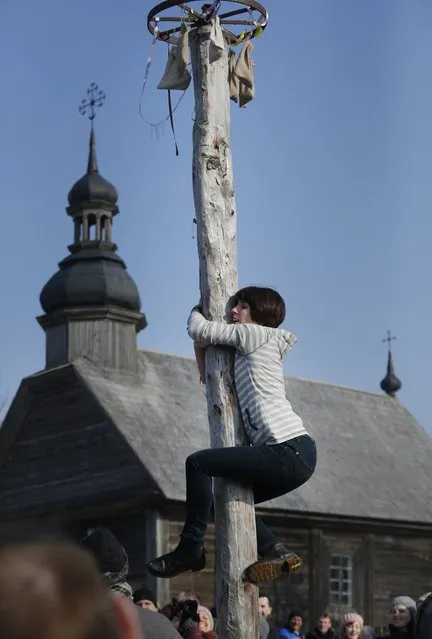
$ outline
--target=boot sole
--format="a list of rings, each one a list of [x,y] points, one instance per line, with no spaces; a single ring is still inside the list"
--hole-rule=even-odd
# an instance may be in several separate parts
[[[271,582],[278,579],[285,574],[289,574],[299,571],[303,564],[303,561],[297,555],[293,554],[288,556],[272,559],[262,559],[250,565],[245,571],[242,579],[244,583],[261,584]]]

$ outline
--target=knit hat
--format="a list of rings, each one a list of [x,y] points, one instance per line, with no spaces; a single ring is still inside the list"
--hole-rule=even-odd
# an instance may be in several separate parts
[[[417,608],[416,603],[411,597],[407,596],[398,596],[393,598],[390,604],[390,610],[398,605],[402,605],[406,607],[410,614],[411,620],[415,618]]]
[[[363,620],[362,616],[357,613],[353,612],[345,614],[342,618],[340,626],[341,632],[343,635],[343,631],[347,625],[357,622],[360,626],[363,631],[364,624],[364,620]]]
[[[295,617],[299,617],[302,619],[303,619],[303,615],[300,611],[296,610],[294,610],[290,612],[288,618],[288,622],[292,620]]]
[[[124,580],[113,584],[110,586],[110,590],[120,596],[124,598],[132,599],[133,595],[133,591],[132,588],[128,582]]]
[[[93,531],[82,541],[82,545],[94,556],[102,574],[105,585],[113,591],[123,597],[132,598],[132,587],[126,582],[129,566],[126,551],[109,529],[101,528]]]
[[[145,600],[149,601],[153,603],[156,608],[157,606],[157,599],[152,590],[144,585],[137,589],[134,593],[133,598],[135,603],[139,603],[141,601]]]

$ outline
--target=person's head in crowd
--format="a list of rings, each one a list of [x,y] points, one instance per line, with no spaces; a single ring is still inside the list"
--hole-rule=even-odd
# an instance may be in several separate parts
[[[179,615],[179,624],[178,629],[181,635],[193,628],[197,629],[202,633],[213,633],[215,624],[212,615],[209,609],[201,605],[195,600],[190,599],[180,602]]]
[[[83,549],[70,542],[34,540],[7,544],[0,549],[0,636],[10,639],[140,639],[140,628],[132,602],[121,600],[108,594],[94,561]]]
[[[390,604],[390,625],[397,629],[403,629],[414,625],[417,608],[416,603],[410,596],[398,596],[393,598]]]
[[[157,600],[152,590],[144,585],[143,586],[134,591],[133,599],[135,604],[143,608],[154,611],[158,610]]]
[[[303,617],[301,611],[294,610],[289,613],[288,619],[287,628],[293,632],[300,635],[301,630],[303,625]]]
[[[420,607],[427,598],[432,595],[432,592],[428,592],[423,594],[417,599],[416,606],[417,611],[418,611]]]
[[[260,595],[259,598],[259,615],[265,618],[269,617],[272,613],[272,607],[270,598],[266,595]]]
[[[331,629],[332,625],[332,621],[330,616],[328,613],[324,612],[319,618],[317,624],[317,628],[319,632],[323,635],[327,634],[330,629]]]
[[[206,633],[210,632],[214,630],[214,620],[210,610],[202,605],[198,605],[197,611],[199,618],[199,627],[202,632]]]
[[[124,548],[110,530],[106,528],[99,528],[89,533],[82,541],[83,547],[91,553],[96,561],[105,584],[111,591],[122,597],[132,599],[132,588],[126,580],[128,573],[129,567],[127,554]]]
[[[340,639],[358,639],[363,636],[364,621],[361,615],[360,614],[353,612],[343,615],[340,625]]]

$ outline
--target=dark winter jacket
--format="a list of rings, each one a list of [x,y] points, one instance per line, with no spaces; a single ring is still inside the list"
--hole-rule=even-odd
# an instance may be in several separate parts
[[[269,618],[267,618],[267,622],[269,627],[269,631],[267,635],[267,639],[278,639],[278,629],[273,626],[272,626],[270,620],[269,622]]]
[[[390,634],[382,639],[416,639],[415,626],[412,620],[408,625],[406,629],[400,629],[393,626],[389,625]]]
[[[316,628],[311,632],[306,633],[306,635],[305,639],[335,639],[335,632],[332,627],[325,633],[321,633],[318,628]]]

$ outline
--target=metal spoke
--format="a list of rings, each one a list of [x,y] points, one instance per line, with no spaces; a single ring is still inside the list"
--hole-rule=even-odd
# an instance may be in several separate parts
[[[220,21],[229,44],[234,45],[241,41],[255,37],[261,33],[267,26],[268,16],[266,9],[260,3],[255,0],[224,0],[227,2],[243,5],[241,8],[223,12],[219,14]],[[175,23],[200,24],[206,20],[205,15],[199,11],[195,10],[188,4],[174,0],[166,0],[153,8],[149,13],[147,19],[148,28],[153,36],[158,23],[166,23],[170,22]],[[178,25],[160,32],[156,35],[160,40],[177,45],[181,24]],[[184,11],[184,15],[180,16],[164,16],[160,14],[172,8],[179,8]],[[225,25],[229,25],[241,27],[245,27],[248,30],[238,34],[233,33],[227,29]],[[250,15],[244,20],[236,20],[230,19],[248,13]],[[257,12],[260,14],[254,22],[252,12]]]

